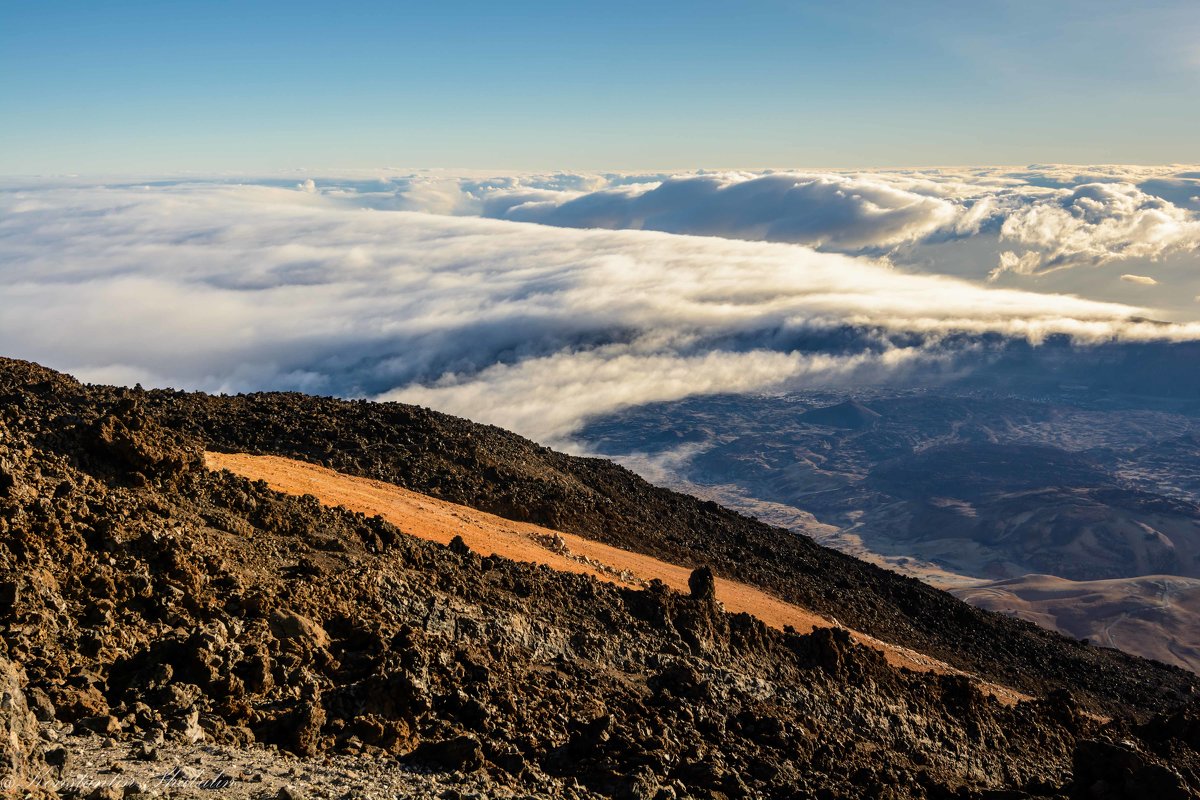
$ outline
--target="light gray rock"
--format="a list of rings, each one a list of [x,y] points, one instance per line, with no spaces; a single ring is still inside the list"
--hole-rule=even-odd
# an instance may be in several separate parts
[[[43,767],[38,721],[29,708],[22,688],[23,678],[21,670],[12,662],[0,656],[0,785],[19,785],[20,781],[27,780],[41,771]]]

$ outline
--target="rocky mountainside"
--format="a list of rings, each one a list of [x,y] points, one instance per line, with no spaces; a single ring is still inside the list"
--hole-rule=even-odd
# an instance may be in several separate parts
[[[503,430],[401,404],[378,404],[274,393],[227,397],[149,391],[140,397],[143,407],[163,425],[212,449],[287,456],[391,483],[503,516],[579,534],[691,567],[711,566],[721,574],[769,589],[785,599],[837,619],[848,626],[932,656],[978,676],[1036,695],[1067,687],[1095,714],[1124,710],[1165,710],[1191,694],[1198,677],[1042,631],[1031,623],[973,609],[940,590],[862,562],[709,502],[656,487],[607,460],[565,456]]]
[[[506,433],[409,407],[272,395],[231,398],[86,386],[35,365],[7,360],[0,363],[0,661],[5,666],[0,730],[6,738],[4,770],[27,773],[43,760],[56,775],[80,769],[79,742],[102,741],[115,770],[124,758],[161,763],[182,744],[250,751],[272,745],[314,763],[333,754],[449,774],[489,796],[507,793],[576,797],[1193,797],[1200,788],[1200,712],[1192,704],[1196,675],[1081,644],[965,605],[941,593],[716,507],[652,487],[607,462],[564,457]],[[515,517],[606,540],[757,583],[887,640],[943,654],[985,678],[1016,685],[1033,699],[1004,706],[967,677],[901,671],[836,628],[804,635],[771,629],[747,614],[729,615],[713,600],[710,574],[697,571],[690,594],[612,584],[415,539],[387,522],[271,491],[266,485],[203,467],[205,447],[299,457]],[[47,730],[74,733],[58,744],[34,740],[26,706]],[[253,797],[251,777],[227,774],[225,784]],[[465,796],[452,786],[437,796]]]

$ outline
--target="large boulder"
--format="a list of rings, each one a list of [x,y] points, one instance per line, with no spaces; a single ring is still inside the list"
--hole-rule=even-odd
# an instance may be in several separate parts
[[[275,637],[282,641],[293,643],[310,650],[328,647],[332,643],[329,635],[317,622],[289,610],[279,610],[273,613],[269,621],[270,630]]]
[[[705,566],[694,570],[689,577],[689,588],[692,598],[705,601],[713,601],[716,597],[715,575],[710,567]]]
[[[465,734],[447,740],[422,742],[407,758],[410,762],[426,765],[440,770],[469,772],[483,767],[485,758],[480,742],[473,735]]]
[[[38,722],[29,707],[22,689],[22,676],[20,670],[8,659],[0,657],[0,797],[13,792],[41,773],[44,766],[42,761]]]
[[[174,478],[184,473],[202,468],[203,456],[194,443],[187,442],[175,432],[165,429],[144,412],[138,398],[128,394],[117,402],[110,413],[101,416],[92,424],[88,446],[99,467],[119,474],[139,474],[147,478]]]

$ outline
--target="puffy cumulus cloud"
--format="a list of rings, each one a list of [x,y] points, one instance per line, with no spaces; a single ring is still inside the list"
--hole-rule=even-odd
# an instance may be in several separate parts
[[[1099,265],[1111,261],[1137,259],[1155,261],[1174,251],[1194,249],[1200,245],[1200,221],[1190,213],[1161,198],[1146,193],[1130,183],[1090,183],[1054,193],[1052,197],[1037,200],[1009,212],[1000,231],[1000,240],[1027,246],[1025,252],[1004,251],[994,276],[1010,271],[1020,274],[1034,275],[1081,265]]]
[[[791,245],[639,231],[569,229],[505,221],[364,208],[344,202],[327,180],[315,179],[313,192],[297,191],[294,177],[275,186],[214,183],[92,187],[14,188],[0,193],[0,337],[7,355],[30,358],[90,379],[226,391],[277,389],[414,400],[505,424],[546,441],[566,438],[585,416],[635,404],[708,392],[760,391],[795,381],[870,380],[954,357],[957,334],[1010,334],[1036,341],[1056,332],[1087,340],[1196,338],[1200,327],[1136,321],[1146,310],[1074,297],[989,288],[942,276],[906,274],[878,262]]]

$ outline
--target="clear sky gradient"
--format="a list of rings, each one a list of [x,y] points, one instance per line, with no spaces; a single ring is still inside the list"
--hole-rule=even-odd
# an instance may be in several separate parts
[[[0,1],[0,174],[248,171],[394,166],[538,170],[884,166],[1053,162],[1194,163],[1200,151],[1200,2],[1165,2],[907,2],[770,0],[598,2],[161,2],[32,2]]]

